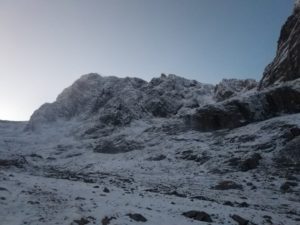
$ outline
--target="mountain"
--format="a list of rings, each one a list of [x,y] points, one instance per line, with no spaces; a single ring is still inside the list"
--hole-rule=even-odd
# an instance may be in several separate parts
[[[173,75],[162,75],[161,77],[153,79],[149,82],[136,78],[103,77],[97,74],[88,74],[83,76],[71,86],[63,91],[57,98],[56,102],[49,104],[44,104],[41,108],[34,112],[26,129],[33,129],[39,126],[60,120],[68,121],[74,119],[88,122],[91,121],[98,126],[114,125],[119,126],[128,124],[133,120],[144,118],[161,117],[170,117],[193,108],[212,102],[214,86],[200,83],[194,80],[190,80]]]
[[[283,26],[278,43],[278,50],[274,60],[266,69],[261,81],[225,79],[216,85],[205,84],[173,75],[162,75],[148,82],[138,78],[120,78],[92,73],[84,75],[61,93],[53,103],[46,103],[35,111],[28,122],[0,121],[0,222],[5,225],[27,224],[42,225],[62,224],[71,225],[100,224],[104,225],[149,224],[161,225],[176,224],[190,224],[261,225],[279,224],[298,225],[300,217],[300,109],[299,36],[299,0],[292,15]]]

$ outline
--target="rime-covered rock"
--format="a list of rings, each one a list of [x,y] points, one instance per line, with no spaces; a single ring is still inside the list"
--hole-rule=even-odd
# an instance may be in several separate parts
[[[260,82],[260,89],[261,89],[287,81],[296,79],[300,77],[300,41],[299,37],[300,33],[300,5],[298,0],[297,0],[295,4],[295,8],[293,14],[289,17],[284,25],[283,25],[278,42],[277,52],[275,57],[273,61],[267,66],[264,72],[262,80]]]
[[[242,126],[250,123],[264,120],[287,113],[290,114],[300,112],[300,79],[294,81],[288,82],[280,86],[276,86],[259,92],[255,92],[250,94],[229,99],[225,101],[214,104],[206,105],[197,109],[192,113],[186,116],[185,117],[187,125],[202,131],[207,131],[230,128],[230,129]]]
[[[70,120],[76,118],[80,120],[85,120],[92,119],[96,121],[100,121],[105,124],[120,125],[129,123],[133,119],[137,119],[146,114],[137,102],[143,97],[142,87],[148,83],[138,78],[129,78],[103,77],[97,74],[88,74],[83,76],[72,85],[64,90],[57,98],[55,102],[45,104],[35,111],[31,117],[27,128],[34,128],[43,124],[60,120]]]
[[[149,83],[139,78],[128,78],[104,77],[94,73],[83,76],[59,95],[54,103],[46,103],[33,113],[28,124],[27,129],[34,129],[43,125],[58,121],[67,121],[76,119],[78,121],[92,122],[96,126],[102,125],[119,126],[127,125],[133,120],[144,118],[159,117],[170,117],[193,108],[212,102],[213,85],[203,84],[193,80],[189,80],[175,75],[170,75],[152,79]]]
[[[232,97],[236,96],[240,94],[256,88],[257,87],[257,83],[255,80],[251,79],[240,80],[236,79],[223,79],[220,83],[216,85],[214,92],[214,99],[217,101],[223,101]]]

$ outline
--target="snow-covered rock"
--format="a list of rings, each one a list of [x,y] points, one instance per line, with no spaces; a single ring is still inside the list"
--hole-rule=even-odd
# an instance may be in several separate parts
[[[213,85],[206,84],[202,84],[196,81],[187,79],[173,75],[163,76],[152,79],[149,83],[138,78],[129,78],[103,77],[97,74],[88,74],[83,76],[71,86],[63,91],[57,98],[55,102],[50,104],[45,104],[39,109],[34,112],[27,127],[28,130],[53,122],[61,120],[67,121],[70,120],[92,121],[96,126],[105,125],[112,125],[116,126],[129,124],[132,120],[151,117],[168,117],[176,115],[179,111],[183,111],[206,104],[212,101]]]
[[[117,124],[127,123],[134,118],[139,118],[145,114],[137,102],[144,97],[141,88],[147,83],[140,79],[134,78],[103,77],[97,74],[88,74],[83,76],[71,86],[67,88],[59,95],[54,103],[48,104],[50,103],[45,104],[39,109],[35,111],[30,120],[28,127],[30,129],[43,124],[60,120],[70,120],[75,118],[78,120],[86,120],[90,119],[103,121],[108,123]],[[114,114],[116,118],[109,118]]]
[[[279,86],[271,87],[258,92],[251,92],[243,94],[215,104],[211,104],[200,107],[185,117],[188,125],[194,128],[204,131],[238,127],[253,122],[260,121],[284,114],[291,114],[300,112],[300,79],[287,82]]]
[[[48,225],[63,224],[100,224],[111,219],[111,225],[138,224],[127,215],[138,214],[146,218],[149,225],[179,224],[196,225],[200,221],[184,217],[183,213],[196,210],[204,210],[211,218],[213,224],[236,225],[231,215],[238,215],[254,224],[280,224],[299,225],[299,187],[299,155],[296,148],[299,144],[300,124],[300,114],[282,116],[234,129],[217,132],[201,132],[184,129],[177,129],[182,121],[175,118],[153,118],[148,121],[138,120],[128,125],[111,130],[103,137],[77,138],[68,134],[68,121],[63,121],[62,126],[52,126],[41,132],[23,132],[22,129],[27,123],[0,123],[0,218],[1,224],[9,225],[22,224]],[[254,153],[259,154],[259,161],[249,168],[249,159],[253,159]],[[227,184],[226,188],[216,188],[220,184]],[[150,160],[162,154],[161,160]],[[283,190],[282,185],[289,186]],[[70,124],[76,128],[78,124]]]
[[[222,101],[232,97],[236,96],[253,89],[257,87],[257,83],[255,80],[251,79],[240,80],[236,79],[223,79],[220,83],[216,85],[214,92],[214,97],[216,100],[217,101]]]
[[[284,25],[283,25],[278,42],[277,52],[273,62],[268,65],[265,70],[263,76],[262,80],[260,82],[260,89],[273,85],[279,84],[283,82],[292,80],[296,79],[300,77],[300,38],[299,40],[300,32],[300,18],[299,1],[296,1],[294,13],[289,17]]]

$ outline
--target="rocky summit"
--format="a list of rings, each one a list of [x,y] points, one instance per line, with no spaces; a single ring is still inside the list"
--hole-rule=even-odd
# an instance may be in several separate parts
[[[148,82],[138,78],[121,78],[110,76],[102,76],[94,73],[85,75],[63,91],[53,103],[46,103],[35,111],[28,122],[0,121],[0,225],[43,224],[58,224],[75,225],[96,224],[109,225],[143,224],[163,225],[202,224],[249,225],[253,224],[268,225],[275,224],[296,225],[300,223],[300,50],[299,0],[294,11],[282,28],[274,61],[266,68],[261,81],[225,79],[216,85],[205,84],[173,75],[163,75]]]

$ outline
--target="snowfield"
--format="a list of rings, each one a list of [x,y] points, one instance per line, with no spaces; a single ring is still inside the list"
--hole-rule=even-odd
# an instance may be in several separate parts
[[[180,119],[160,119],[138,120],[125,127],[115,129],[109,137],[113,140],[120,137],[125,137],[127,142],[133,141],[137,142],[137,149],[121,153],[110,154],[98,152],[99,139],[85,138],[70,134],[80,125],[75,121],[69,121],[62,126],[44,128],[35,133],[23,131],[27,123],[0,122],[0,152],[1,156],[0,165],[0,224],[10,225],[23,224],[106,224],[105,217],[112,224],[179,224],[207,224],[207,222],[185,217],[183,213],[193,210],[206,212],[213,221],[208,224],[239,224],[234,220],[233,214],[249,220],[249,224],[267,224],[298,225],[300,218],[300,206],[299,171],[281,166],[275,160],[285,143],[294,138],[292,133],[300,129],[300,113],[275,118],[235,129],[210,132],[200,132],[185,128]],[[242,163],[256,153],[262,157],[258,165],[249,165],[244,168]],[[139,222],[129,217],[129,214],[140,214],[147,222]],[[286,182],[291,184],[286,190],[283,186]]]

